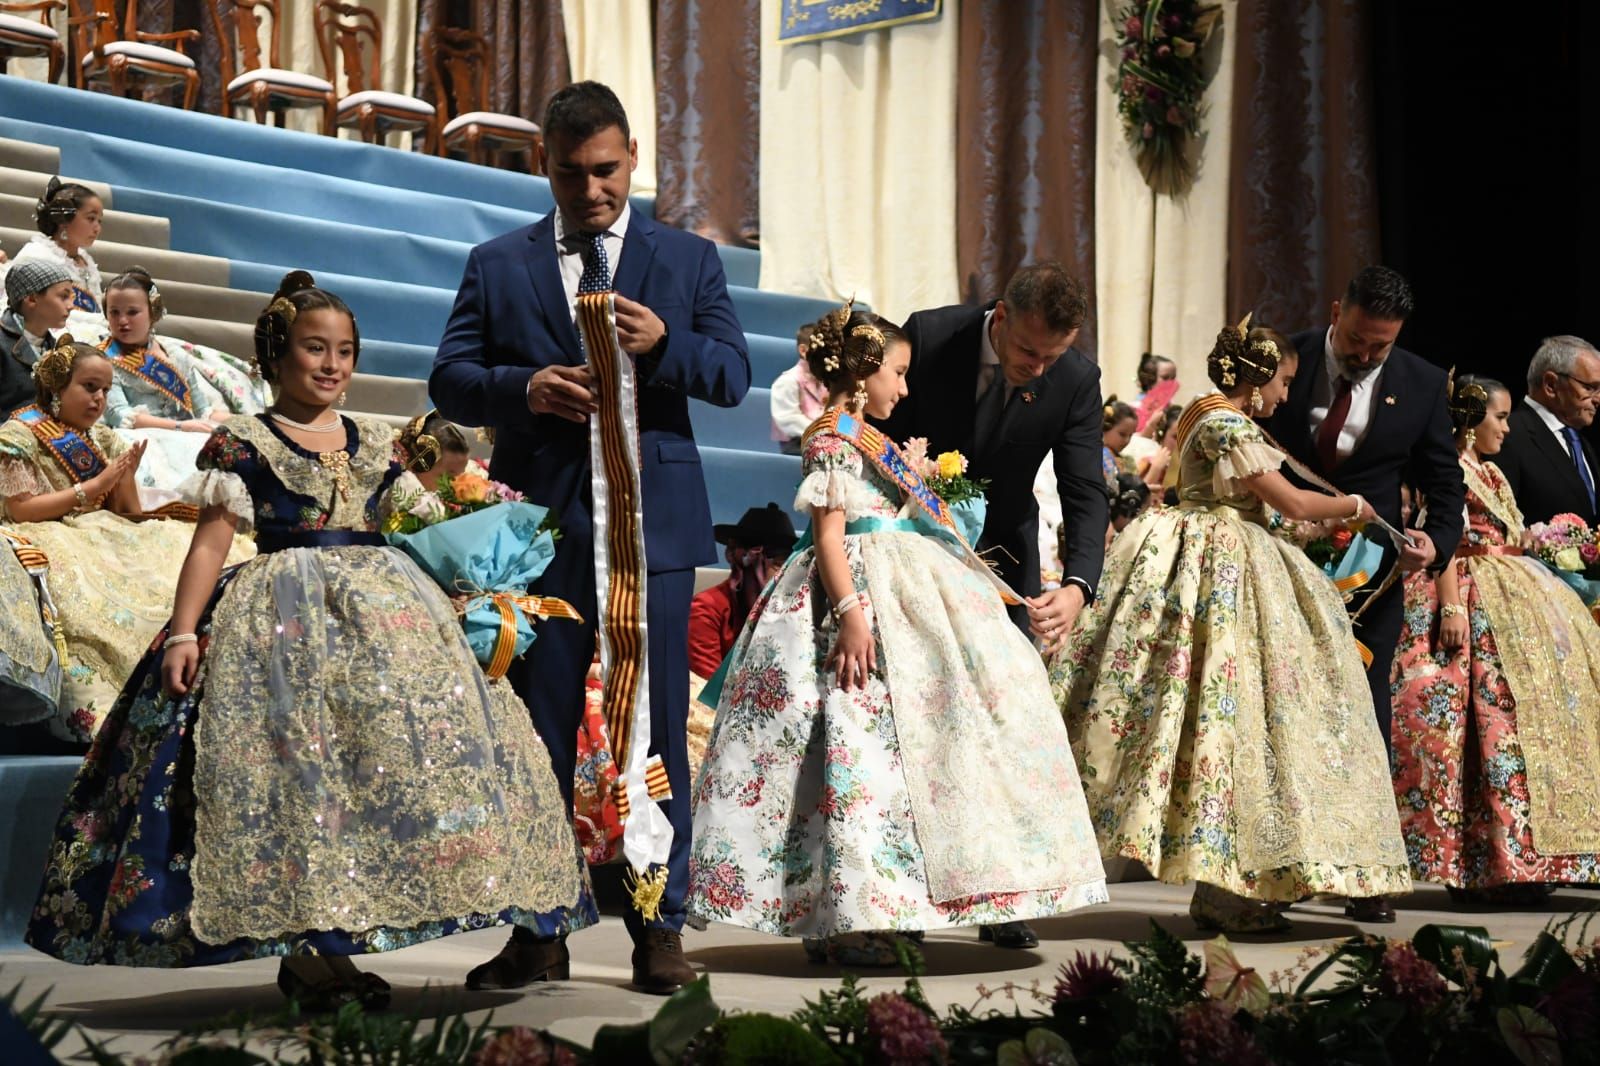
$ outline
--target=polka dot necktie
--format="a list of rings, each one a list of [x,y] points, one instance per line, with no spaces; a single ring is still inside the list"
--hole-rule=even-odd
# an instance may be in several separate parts
[[[604,242],[605,232],[581,235],[590,243],[584,268],[580,277],[577,291],[580,295],[608,291],[611,287],[611,279],[608,258]]]

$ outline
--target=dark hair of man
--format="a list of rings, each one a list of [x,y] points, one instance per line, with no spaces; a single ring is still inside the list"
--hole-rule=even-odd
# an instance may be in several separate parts
[[[630,138],[630,130],[625,110],[614,92],[606,85],[593,81],[580,81],[564,87],[556,92],[548,102],[543,123],[543,135],[547,141],[556,134],[574,143],[580,143],[611,126],[619,127],[625,142]]]
[[[1052,260],[1024,266],[1012,275],[1004,291],[1003,300],[1008,314],[1039,314],[1051,332],[1069,333],[1080,328],[1087,314],[1087,296],[1083,284],[1068,274],[1060,263]]]
[[[1358,306],[1370,317],[1383,320],[1407,320],[1414,311],[1414,297],[1409,283],[1397,272],[1384,266],[1369,266],[1360,270],[1348,284],[1343,303],[1347,306]]]

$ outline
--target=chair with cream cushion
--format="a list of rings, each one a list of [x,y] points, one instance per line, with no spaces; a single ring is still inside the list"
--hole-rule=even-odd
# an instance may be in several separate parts
[[[51,22],[54,12],[66,8],[65,0],[35,0],[27,3],[0,2],[0,74],[5,73],[8,61],[12,58],[46,57],[48,82],[55,83],[59,77],[65,61],[65,52],[60,35]],[[37,18],[24,17],[24,12],[36,12]]]
[[[430,104],[414,97],[367,86],[366,72],[369,61],[374,71],[380,69],[383,54],[381,21],[372,9],[331,0],[320,0],[315,9],[316,35],[328,82],[338,84],[341,58],[348,94],[337,101],[333,122],[336,128],[356,128],[367,143],[380,143],[389,132],[421,132],[424,136],[424,152],[434,153],[438,129],[436,109]]]
[[[537,124],[519,116],[486,110],[489,101],[488,84],[489,53],[486,38],[472,30],[444,27],[424,33],[423,50],[433,79],[434,96],[446,117],[440,136],[439,153],[446,156],[453,149],[463,149],[472,163],[484,164],[488,150],[527,152],[530,172],[536,168],[541,130]]]
[[[163,86],[182,85],[184,110],[192,110],[201,82],[194,62],[184,51],[185,43],[199,38],[199,31],[191,29],[159,34],[138,31],[138,0],[127,0],[119,34],[115,0],[80,0],[79,7],[84,13],[67,20],[77,31],[77,48],[82,60],[75,67],[76,85],[79,89],[106,84],[114,95],[125,96],[140,83]]]
[[[212,0],[208,8],[218,40],[222,42],[221,65],[226,111],[232,115],[239,106],[250,105],[259,124],[266,125],[269,111],[280,128],[284,125],[286,111],[291,108],[314,107],[321,110],[321,132],[332,135],[337,98],[333,86],[327,79],[280,67],[280,9],[278,0]],[[266,34],[266,64],[262,62],[261,35]],[[235,74],[235,52],[242,71]],[[270,21],[264,28],[261,10]]]

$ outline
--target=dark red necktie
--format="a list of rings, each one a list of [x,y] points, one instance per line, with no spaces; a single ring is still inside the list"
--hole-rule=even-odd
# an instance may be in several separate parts
[[[1316,448],[1323,471],[1330,474],[1337,466],[1339,461],[1337,451],[1338,440],[1347,419],[1351,404],[1351,383],[1348,378],[1341,376],[1325,418],[1319,429],[1316,440]]]

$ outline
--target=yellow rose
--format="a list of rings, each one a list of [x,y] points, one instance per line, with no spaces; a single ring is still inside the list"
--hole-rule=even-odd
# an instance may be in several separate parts
[[[1585,569],[1579,550],[1575,547],[1568,547],[1557,552],[1554,559],[1556,566],[1562,570],[1576,572]]]
[[[959,452],[951,451],[939,455],[937,459],[937,466],[938,474],[941,478],[952,479],[960,476],[963,472],[963,465],[962,458]]]
[[[451,480],[452,493],[458,501],[468,503],[487,502],[493,498],[493,492],[487,479],[472,474],[463,473],[454,476]]]

